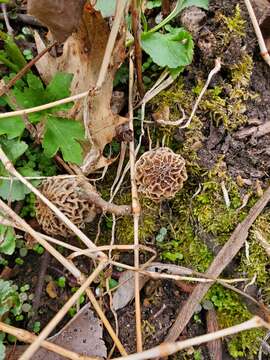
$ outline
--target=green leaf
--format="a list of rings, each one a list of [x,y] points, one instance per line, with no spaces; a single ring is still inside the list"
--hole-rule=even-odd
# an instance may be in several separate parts
[[[9,139],[12,139],[21,136],[25,128],[24,122],[23,121],[21,117],[19,117],[15,116],[17,117],[12,117],[4,119],[0,119],[0,135],[2,135],[6,134]]]
[[[164,67],[167,66],[170,68],[177,68],[181,66],[186,66],[192,62],[194,44],[193,43],[192,37],[187,31],[182,28],[174,29],[169,33],[165,34],[157,33],[146,33],[142,34],[141,41],[142,47],[145,52],[150,55],[154,62],[160,66]]]
[[[155,32],[164,26],[169,22],[175,17],[184,9],[191,6],[195,6],[200,7],[206,10],[208,10],[209,2],[209,0],[178,0],[175,7],[171,13],[162,21],[156,26],[150,30],[148,31],[152,33],[154,33]]]
[[[9,311],[11,311],[16,315],[20,312],[21,306],[21,302],[17,291],[13,288],[12,283],[11,281],[6,281],[2,279],[0,279],[0,317]]]
[[[73,76],[72,74],[62,73],[57,73],[45,90],[41,79],[32,73],[28,73],[26,77],[26,82],[17,82],[10,94],[13,96],[5,96],[4,99],[7,102],[11,109],[16,110],[18,105],[23,109],[34,107],[64,98],[69,96],[70,92],[70,86]],[[54,108],[38,112],[27,115],[30,122],[33,123],[39,123],[47,114],[62,110],[68,110],[72,105],[72,103],[54,107]],[[0,126],[0,135],[2,126],[3,128],[2,133],[7,133],[10,138],[20,135],[18,130],[24,129],[24,125],[22,117],[16,117],[16,121],[21,123],[17,131],[17,126],[12,127],[10,124],[10,118],[0,120],[4,125]],[[8,127],[8,134],[5,127]],[[14,96],[16,100],[14,104]],[[6,126],[5,122],[9,122]]]
[[[0,180],[0,197],[4,199],[4,200],[19,201],[24,199],[26,195],[30,193],[31,191],[23,184],[19,181],[18,180],[14,180],[13,179],[12,184],[10,180]],[[32,177],[39,176],[42,174],[38,171],[36,171],[26,166],[27,167],[23,167],[16,169],[24,176],[30,176]],[[40,182],[40,180],[32,180],[31,182],[34,186],[38,186]]]
[[[58,72],[60,73],[56,73],[56,74],[47,87],[45,93],[46,99],[47,97],[48,102],[52,102],[69,96],[70,94],[70,86],[73,78],[73,74],[63,73]]]
[[[162,1],[160,0],[154,0],[150,1],[147,1],[146,6],[147,9],[152,9],[157,7],[161,7],[162,3]]]
[[[100,11],[103,17],[109,17],[114,16],[115,12],[116,4],[116,0],[97,0],[95,5],[95,9]]]
[[[5,345],[4,345],[2,340],[0,340],[0,360],[5,360],[6,354],[5,349]]]
[[[3,149],[3,150],[6,154],[11,162],[13,163],[22,155],[23,155],[26,150],[27,150],[28,146],[24,141],[20,141],[12,139],[12,140],[1,138],[0,139],[0,143]]]
[[[16,237],[14,229],[12,227],[8,227],[0,224],[0,253],[6,254],[7,255],[11,255],[14,253],[16,245]]]
[[[44,150],[45,154],[49,157],[53,157],[60,149],[62,153],[64,160],[72,163],[81,164],[83,159],[82,154],[82,147],[76,140],[84,140],[84,131],[83,127],[80,123],[76,121],[57,117],[53,116],[48,116],[46,125],[44,138],[42,143]]]

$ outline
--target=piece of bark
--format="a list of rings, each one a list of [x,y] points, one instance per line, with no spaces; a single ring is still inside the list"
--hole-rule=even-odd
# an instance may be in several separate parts
[[[209,353],[211,360],[222,360],[222,343],[221,339],[218,339],[207,343],[207,348],[208,346]],[[209,333],[214,332],[219,330],[218,322],[216,312],[214,309],[210,309],[212,310],[208,310],[206,318],[207,322],[207,333]]]

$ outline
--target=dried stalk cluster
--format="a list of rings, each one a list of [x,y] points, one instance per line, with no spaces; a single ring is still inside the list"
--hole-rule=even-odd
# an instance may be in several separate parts
[[[185,165],[185,161],[180,154],[175,154],[170,148],[164,147],[151,150],[144,153],[136,163],[136,180],[138,187],[138,191],[148,198],[152,199],[153,201],[158,202],[164,199],[168,199],[173,198],[178,191],[183,187],[183,182],[187,180],[187,175]]]

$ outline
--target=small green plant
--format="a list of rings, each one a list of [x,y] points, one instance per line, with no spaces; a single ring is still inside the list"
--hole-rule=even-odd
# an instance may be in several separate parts
[[[39,244],[35,244],[33,247],[33,251],[35,251],[38,255],[42,255],[43,254],[45,250],[44,250],[43,246],[42,246]]]
[[[14,253],[16,245],[16,236],[15,232],[13,228],[2,225],[0,225],[0,253],[7,255],[11,255]]]
[[[41,327],[41,323],[39,321],[35,321],[33,325],[33,332],[37,334],[38,333],[40,332]]]
[[[28,119],[32,124],[36,124],[40,122],[45,126],[44,135],[42,142],[45,154],[49,157],[53,157],[59,149],[62,153],[64,160],[79,164],[82,162],[82,150],[81,146],[76,140],[84,140],[84,132],[83,127],[79,122],[62,117],[56,114],[60,111],[64,111],[70,109],[70,104],[64,104],[50,109],[37,112],[28,115]],[[70,95],[69,89],[73,75],[64,73],[57,73],[52,80],[49,85],[45,88],[39,77],[36,76],[31,73],[28,73],[25,80],[18,80],[10,95],[4,97],[4,99],[11,109],[15,110],[18,105],[22,108],[34,107],[58,100]],[[5,135],[10,139],[19,138],[26,127],[22,117],[17,116],[1,120],[0,125],[0,134]],[[14,97],[16,100],[16,104],[14,104]]]
[[[62,276],[58,278],[56,284],[57,282],[58,287],[63,288],[65,288],[66,284],[66,278],[63,276]]]

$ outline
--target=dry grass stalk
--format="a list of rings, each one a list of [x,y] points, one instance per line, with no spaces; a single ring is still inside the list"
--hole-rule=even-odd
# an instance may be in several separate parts
[[[13,219],[20,227],[22,229],[28,233],[39,243],[50,253],[64,266],[79,280],[81,276],[81,272],[70,262],[45,240],[27,223],[18,215],[4,202],[0,199],[0,208],[4,214]]]
[[[62,356],[68,359],[75,360],[96,360],[98,359],[94,357],[90,357],[78,354],[69,350],[65,349],[62,347],[45,340],[40,344],[43,348],[53,352]],[[14,336],[19,340],[25,343],[32,343],[36,340],[37,336],[25,330],[18,328],[12,326],[2,322],[0,322],[0,331],[1,331]]]
[[[254,29],[258,42],[260,49],[260,53],[262,57],[269,66],[270,66],[270,56],[268,51],[259,25],[250,0],[244,0],[251,20],[253,25]]]
[[[139,220],[141,211],[139,202],[136,182],[135,177],[135,168],[136,158],[134,141],[134,137],[133,138],[129,145],[130,153],[129,151],[130,171],[131,186],[132,196],[132,208],[134,223],[134,265],[137,269],[140,266],[139,261]],[[136,272],[134,277],[135,297],[136,324],[137,351],[140,352],[142,351],[142,342],[141,319],[140,293],[139,273]],[[133,121],[133,96],[134,74],[134,66],[131,53],[130,57],[129,66],[129,126],[134,136],[134,132]]]
[[[209,74],[206,82],[204,86],[195,103],[190,116],[188,120],[185,125],[184,125],[179,128],[185,128],[189,126],[195,114],[203,96],[205,93],[214,75],[220,71],[221,67],[221,62],[220,58],[217,58],[215,61],[215,65],[213,69],[211,70]]]
[[[238,325],[223,329],[216,332],[203,335],[186,340],[170,343],[166,342],[158,346],[140,353],[134,354],[124,357],[119,357],[113,360],[144,360],[163,357],[166,357],[184,349],[194,346],[209,342],[223,337],[232,335],[243,331],[261,327],[264,327],[270,329],[270,324],[266,322],[259,317],[256,316],[251,319]]]
[[[269,257],[270,257],[270,245],[269,243],[265,238],[260,231],[256,230],[254,230],[253,233],[256,239],[261,245],[264,249]]]

